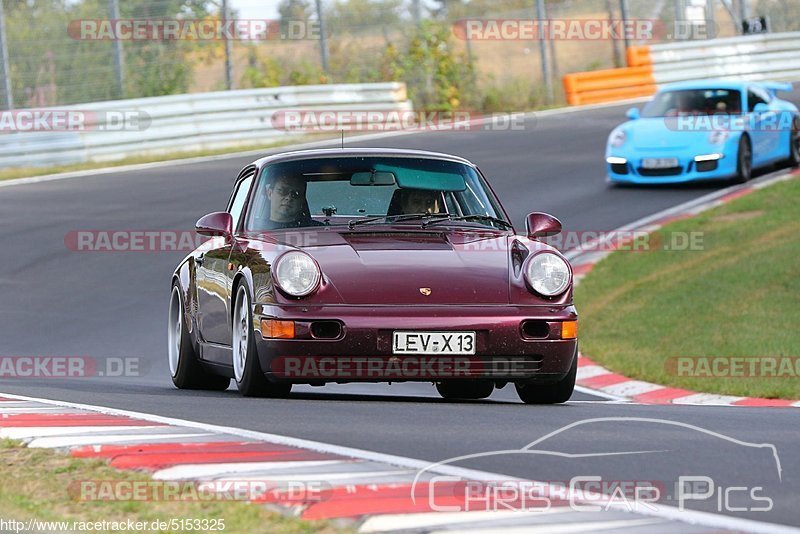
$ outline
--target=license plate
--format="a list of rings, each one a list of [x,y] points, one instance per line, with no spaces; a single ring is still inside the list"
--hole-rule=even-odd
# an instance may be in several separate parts
[[[393,334],[393,354],[431,354],[454,355],[475,355],[475,332],[452,332],[396,331]]]
[[[648,169],[660,169],[676,167],[679,165],[677,158],[646,158],[642,160],[642,167]]]

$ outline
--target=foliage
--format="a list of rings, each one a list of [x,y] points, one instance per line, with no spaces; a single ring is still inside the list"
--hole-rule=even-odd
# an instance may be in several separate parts
[[[192,80],[192,54],[207,45],[189,41],[122,41],[125,87],[121,93],[116,80],[115,43],[110,40],[79,40],[70,35],[68,28],[75,29],[81,20],[110,20],[108,0],[47,0],[11,1],[5,0],[6,26],[12,89],[17,107],[31,107],[106,100],[116,98],[151,96],[186,92]],[[201,18],[209,16],[210,0],[127,0],[119,3],[121,19],[146,18]]]
[[[474,80],[475,75],[472,64],[464,54],[455,50],[448,27],[444,24],[424,21],[410,40],[407,50],[401,51],[393,46],[388,46],[383,57],[389,67],[390,78],[406,82],[409,94],[416,107],[432,111],[452,111],[471,103],[471,98],[474,94]]]

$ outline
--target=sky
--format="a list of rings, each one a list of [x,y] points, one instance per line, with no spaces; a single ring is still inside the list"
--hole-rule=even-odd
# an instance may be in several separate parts
[[[237,10],[240,18],[247,19],[273,19],[278,17],[277,6],[281,0],[228,0],[230,8]]]

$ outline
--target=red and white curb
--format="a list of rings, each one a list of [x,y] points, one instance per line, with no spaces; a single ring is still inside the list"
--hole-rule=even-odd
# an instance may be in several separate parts
[[[147,472],[155,481],[192,483],[208,492],[229,492],[231,483],[246,482],[279,489],[248,496],[249,501],[303,519],[345,521],[362,532],[484,532],[537,530],[562,533],[624,530],[631,533],[661,531],[700,532],[739,531],[774,533],[800,531],[781,525],[659,505],[631,511],[631,503],[608,502],[584,492],[590,500],[578,498],[567,500],[563,489],[542,483],[551,497],[549,507],[531,508],[517,504],[512,510],[466,511],[439,511],[441,506],[463,506],[466,498],[455,489],[463,488],[465,481],[499,481],[530,482],[504,475],[288,437],[107,408],[0,393],[0,437],[21,440],[29,447],[56,449],[74,457],[104,459],[114,468]],[[289,495],[284,489],[313,481],[323,492]],[[580,510],[570,505],[580,501],[604,505],[601,511]]]
[[[588,392],[600,395],[613,400],[649,404],[666,404],[771,407],[800,407],[800,400],[771,399],[711,394],[670,387],[633,379],[613,372],[581,355],[579,362],[576,384]],[[722,190],[653,215],[620,228],[610,235],[632,231],[653,232],[674,221],[686,219],[779,182],[788,180],[800,175],[800,171],[795,170],[756,181],[751,185],[736,186]],[[565,254],[572,264],[576,285],[600,261],[612,252],[614,244],[593,242],[586,246],[590,251],[575,251]]]

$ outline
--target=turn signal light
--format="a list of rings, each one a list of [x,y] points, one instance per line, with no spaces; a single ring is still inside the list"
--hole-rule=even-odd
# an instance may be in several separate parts
[[[295,325],[294,321],[286,321],[267,319],[262,319],[261,324],[261,333],[264,338],[291,339],[295,338]]]
[[[561,339],[576,339],[577,337],[578,321],[562,321]]]

